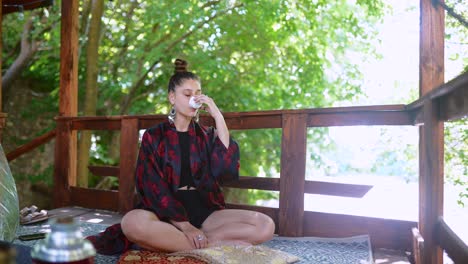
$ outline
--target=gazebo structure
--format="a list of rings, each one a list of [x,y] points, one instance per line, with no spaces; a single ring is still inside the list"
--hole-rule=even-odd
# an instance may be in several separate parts
[[[250,189],[273,190],[280,192],[279,208],[229,204],[229,208],[240,208],[260,211],[272,217],[276,224],[278,234],[286,236],[346,236],[369,233],[373,246],[412,250],[416,263],[441,264],[443,250],[457,263],[468,263],[468,246],[448,227],[443,218],[443,176],[444,122],[461,118],[468,115],[468,72],[444,84],[444,10],[431,0],[420,0],[420,98],[409,105],[381,105],[331,108],[224,113],[229,128],[234,130],[277,128],[282,129],[281,159],[280,178],[241,177],[239,181],[224,183],[229,187]],[[8,154],[10,160],[50,140],[55,138],[54,199],[56,207],[72,205],[125,212],[132,208],[135,197],[133,175],[137,154],[139,130],[150,127],[166,118],[162,115],[77,117],[78,79],[78,1],[62,1],[61,35],[60,102],[56,129]],[[307,127],[352,126],[358,125],[388,125],[397,126],[406,125],[419,126],[420,132],[419,155],[419,222],[304,211],[304,193],[354,197],[360,197],[368,190],[368,186],[310,181],[305,181]],[[120,165],[116,167],[89,167],[93,174],[103,176],[117,176],[120,184],[118,192],[76,187],[77,134],[78,130],[119,130],[121,134],[120,149]],[[212,125],[212,120],[204,116],[201,121]]]

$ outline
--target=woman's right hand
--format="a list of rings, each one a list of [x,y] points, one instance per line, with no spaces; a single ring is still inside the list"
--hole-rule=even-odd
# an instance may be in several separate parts
[[[192,245],[194,249],[199,249],[206,248],[208,245],[208,240],[204,233],[199,229],[193,226],[193,225],[189,225],[192,226],[183,230],[182,231]]]
[[[173,225],[183,232],[187,239],[194,249],[198,249],[205,248],[208,246],[208,240],[204,233],[199,229],[195,227],[191,224],[188,222],[179,222],[171,221]]]

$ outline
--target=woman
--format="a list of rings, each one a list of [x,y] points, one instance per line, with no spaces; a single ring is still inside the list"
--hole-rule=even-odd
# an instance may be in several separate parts
[[[107,243],[105,234],[89,238],[93,242],[100,253],[112,254],[127,248],[133,243],[143,248],[151,250],[161,250],[170,252],[229,244],[246,245],[262,243],[272,238],[274,231],[274,223],[271,218],[261,213],[244,210],[224,209],[225,205],[224,198],[219,185],[219,181],[238,179],[239,161],[239,151],[237,143],[231,139],[223,116],[213,100],[202,93],[199,78],[194,74],[187,71],[187,62],[177,59],[174,64],[176,69],[168,85],[168,98],[172,108],[167,121],[147,130],[143,136],[136,169],[136,187],[141,199],[140,204],[124,216],[120,226],[114,226],[106,230],[108,238],[112,238],[119,249],[114,249]],[[209,113],[215,121],[216,129],[198,125],[198,110],[189,104],[191,97],[201,108]],[[120,238],[125,243],[116,243]]]

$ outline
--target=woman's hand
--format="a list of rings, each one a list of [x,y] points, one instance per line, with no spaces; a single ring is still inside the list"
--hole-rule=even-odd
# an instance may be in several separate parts
[[[193,248],[198,249],[206,248],[208,245],[208,240],[204,233],[199,229],[191,225],[190,224],[191,227],[181,231],[185,234],[185,235],[191,244],[192,244]]]
[[[195,227],[191,224],[188,222],[179,222],[171,221],[172,224],[181,231],[182,231],[194,249],[198,249],[205,248],[208,246],[208,240],[204,233],[199,229]]]
[[[212,98],[211,98],[206,95],[202,94],[200,95],[196,95],[194,100],[195,100],[196,103],[199,103],[203,105],[199,108],[206,111],[215,119],[221,116],[223,116],[222,115],[219,109],[215,103]]]
[[[229,146],[229,132],[223,116],[219,109],[215,103],[211,98],[206,95],[200,94],[202,95],[199,95],[195,96],[195,102],[202,104],[201,108],[200,109],[204,110],[210,113],[210,115],[214,118],[216,126],[217,131],[217,135],[226,148],[230,147]]]

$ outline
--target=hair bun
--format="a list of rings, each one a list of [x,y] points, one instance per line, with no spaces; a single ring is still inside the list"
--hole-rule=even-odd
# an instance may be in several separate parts
[[[174,63],[175,65],[175,73],[180,73],[187,72],[187,68],[188,64],[185,60],[180,59],[176,59]]]

